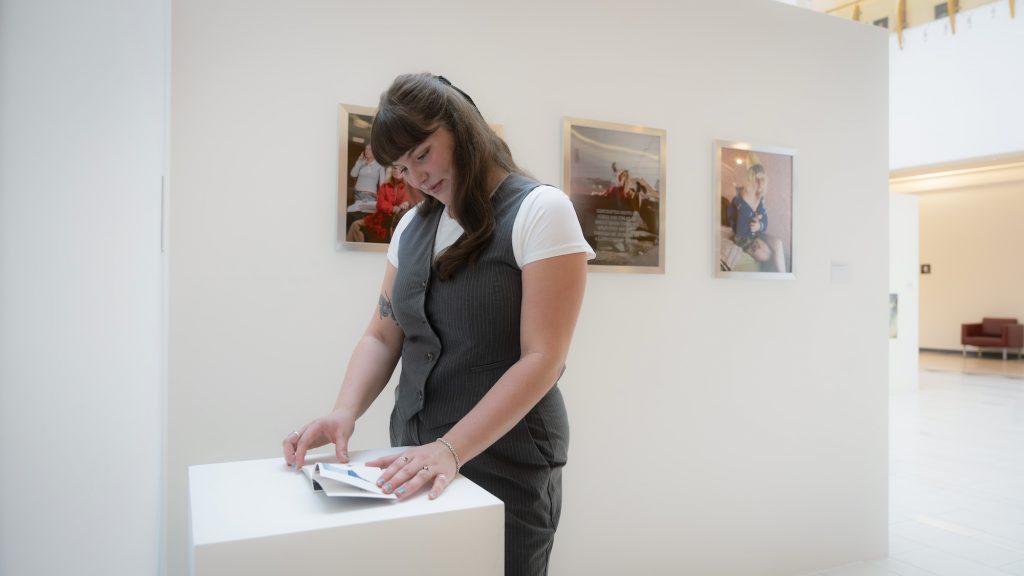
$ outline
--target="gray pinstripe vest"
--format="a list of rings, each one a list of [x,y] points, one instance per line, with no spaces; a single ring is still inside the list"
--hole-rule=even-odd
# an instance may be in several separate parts
[[[513,173],[492,196],[496,221],[494,236],[473,267],[459,269],[447,282],[432,278],[433,247],[441,211],[413,219],[400,237],[399,264],[392,295],[395,316],[405,333],[402,355],[402,367],[391,424],[392,446],[431,443],[471,410],[520,355],[520,312],[522,297],[522,274],[515,261],[511,241],[512,227],[522,202],[539,183]],[[557,384],[507,434],[463,466],[462,474],[502,500],[505,505],[505,573],[510,576],[545,574],[561,509],[561,471],[566,462],[569,437],[568,417]]]
[[[521,271],[514,260],[511,238],[512,227],[522,201],[539,183],[520,175],[511,174],[491,197],[495,208],[496,227],[492,241],[481,253],[474,267],[460,268],[447,282],[432,278],[433,245],[441,211],[413,219],[400,237],[399,266],[393,289],[394,314],[405,334],[402,355],[402,370],[396,395],[396,417],[405,422],[418,415],[424,425],[433,427],[455,422],[467,413],[486,393],[498,378],[520,358]]]

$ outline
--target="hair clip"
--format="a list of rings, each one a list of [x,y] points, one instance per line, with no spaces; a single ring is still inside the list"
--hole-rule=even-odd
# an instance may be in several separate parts
[[[446,78],[440,75],[435,75],[435,78],[443,84],[452,88],[465,98],[471,105],[479,111],[479,110],[472,98],[465,92],[453,84]]]

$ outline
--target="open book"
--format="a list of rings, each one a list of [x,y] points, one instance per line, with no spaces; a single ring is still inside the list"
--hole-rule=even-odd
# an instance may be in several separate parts
[[[387,499],[396,499],[395,494],[386,494],[374,483],[383,471],[378,468],[368,467],[358,463],[349,464],[329,463],[317,463],[303,467],[303,472],[311,481],[314,490],[332,497],[353,497]]]

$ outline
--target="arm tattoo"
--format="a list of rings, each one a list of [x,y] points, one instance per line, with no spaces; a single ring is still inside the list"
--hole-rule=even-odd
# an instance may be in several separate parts
[[[398,323],[397,318],[395,318],[392,303],[384,290],[379,297],[379,314],[380,320],[390,316],[394,320],[397,325]]]

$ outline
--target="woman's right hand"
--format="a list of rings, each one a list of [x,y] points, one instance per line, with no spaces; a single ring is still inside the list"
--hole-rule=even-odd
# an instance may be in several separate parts
[[[348,461],[347,443],[354,430],[355,418],[343,410],[335,410],[327,415],[313,420],[305,426],[289,434],[282,442],[283,451],[286,462],[296,470],[301,469],[305,462],[306,451],[334,442],[338,461],[344,463]]]

